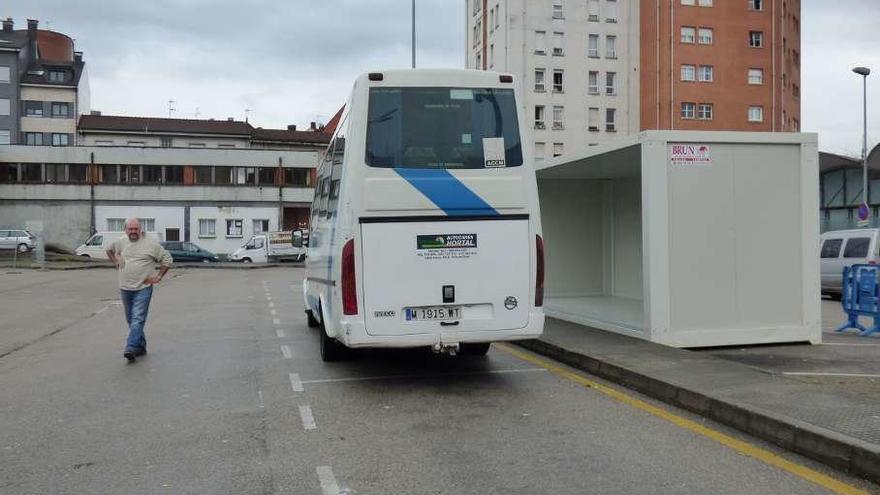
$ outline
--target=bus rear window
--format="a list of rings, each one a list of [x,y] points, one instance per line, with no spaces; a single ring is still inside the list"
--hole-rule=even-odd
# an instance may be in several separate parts
[[[513,89],[433,88],[371,88],[369,100],[366,156],[366,163],[372,167],[403,168],[467,169],[513,167],[522,165],[523,159]]]

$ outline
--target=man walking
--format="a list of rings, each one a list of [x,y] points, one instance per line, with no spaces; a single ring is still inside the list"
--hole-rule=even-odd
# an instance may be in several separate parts
[[[123,355],[129,362],[134,362],[136,357],[146,354],[146,342],[144,330],[154,285],[160,282],[172,264],[172,257],[158,242],[143,235],[138,218],[127,219],[125,226],[125,235],[114,241],[106,253],[117,269],[121,297],[129,330],[129,334]],[[155,263],[161,264],[158,274],[154,275]]]

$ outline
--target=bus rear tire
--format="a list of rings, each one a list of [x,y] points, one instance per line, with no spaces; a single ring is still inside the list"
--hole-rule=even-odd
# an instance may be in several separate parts
[[[320,338],[320,351],[322,362],[334,362],[344,360],[349,356],[349,349],[335,339],[329,337],[324,329],[322,324],[322,328],[319,330]]]
[[[479,356],[485,356],[488,352],[492,343],[461,343],[459,351],[460,355]]]
[[[320,324],[316,318],[315,318],[312,310],[306,310],[307,320],[307,324],[309,328],[316,328],[320,327]]]

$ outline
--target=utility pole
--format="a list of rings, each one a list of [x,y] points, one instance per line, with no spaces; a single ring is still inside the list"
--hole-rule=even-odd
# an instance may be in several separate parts
[[[870,75],[870,69],[866,67],[855,67],[853,72],[863,77],[863,144],[862,151],[863,173],[863,203],[860,207],[858,216],[860,221],[864,222],[868,221],[870,209],[869,205],[868,182],[867,149],[867,123],[866,82],[867,76]]]
[[[412,10],[411,8],[412,16],[411,22],[412,36],[411,42],[412,56],[412,69],[416,68],[416,38],[415,15],[415,0],[412,0]]]
[[[168,99],[168,113],[170,119],[176,110],[176,106],[175,108],[176,101],[172,99]]]

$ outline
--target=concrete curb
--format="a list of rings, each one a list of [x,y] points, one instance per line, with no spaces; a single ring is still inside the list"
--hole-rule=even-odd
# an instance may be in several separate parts
[[[760,409],[750,405],[713,397],[668,381],[663,381],[597,357],[576,353],[541,339],[515,342],[520,346],[675,406],[703,416],[840,470],[880,484],[880,447],[860,440],[783,415]]]

